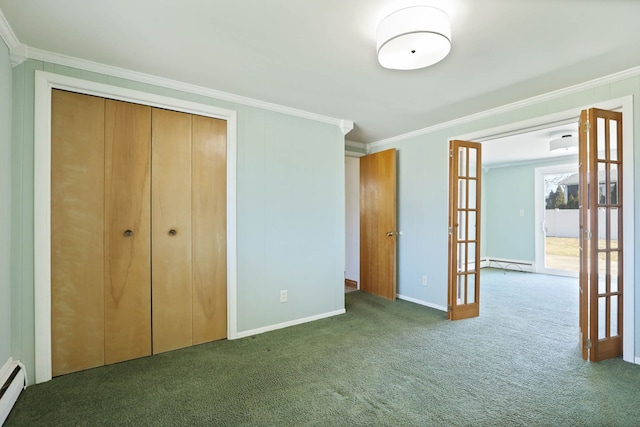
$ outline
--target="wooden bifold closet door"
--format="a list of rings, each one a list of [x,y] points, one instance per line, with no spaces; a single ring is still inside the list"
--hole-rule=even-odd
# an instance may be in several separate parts
[[[224,338],[226,331],[226,121],[57,90],[52,90],[52,103],[52,372],[54,376]]]

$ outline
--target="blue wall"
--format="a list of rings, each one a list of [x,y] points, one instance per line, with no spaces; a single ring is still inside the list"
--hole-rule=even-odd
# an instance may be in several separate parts
[[[0,369],[11,355],[11,303],[10,268],[11,204],[11,116],[12,88],[11,67],[8,50],[4,42],[0,41]]]

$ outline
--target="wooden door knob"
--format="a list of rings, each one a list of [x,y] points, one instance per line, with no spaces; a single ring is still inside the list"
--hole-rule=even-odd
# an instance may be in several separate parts
[[[170,237],[171,236],[175,236],[177,234],[177,230],[173,229],[170,229],[168,233]]]
[[[129,237],[133,235],[133,231],[129,229],[128,229],[124,231],[123,234],[125,237]]]

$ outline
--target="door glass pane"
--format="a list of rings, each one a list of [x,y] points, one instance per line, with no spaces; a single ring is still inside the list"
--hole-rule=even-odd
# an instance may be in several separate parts
[[[605,123],[605,118],[597,118],[597,159],[606,160],[605,141],[606,132]]]
[[[610,299],[611,306],[610,307],[610,328],[611,326],[610,336],[616,336],[619,334],[618,325],[618,306],[619,300],[618,296],[612,296]]]
[[[466,203],[467,203],[466,188],[466,179],[459,179],[458,182],[458,208],[464,209],[467,208]]]
[[[467,255],[468,263],[468,267],[467,271],[476,271],[475,265],[476,249],[476,244],[474,243],[469,243],[467,246],[468,250]]]
[[[614,161],[618,160],[617,145],[618,145],[617,132],[617,120],[610,120],[609,123],[610,127],[609,131],[610,143],[609,151],[610,149],[610,154],[609,158]]]
[[[469,148],[469,177],[473,177],[473,178],[477,177],[476,162],[477,164],[477,149],[473,148]]]
[[[465,272],[466,270],[467,261],[466,256],[466,249],[465,251],[466,244],[464,243],[458,243],[458,272]]]
[[[467,175],[467,163],[466,148],[462,147],[459,147],[458,152],[458,175],[461,177],[466,177]]]
[[[475,274],[471,274],[467,276],[467,303],[475,303],[476,301],[475,297],[476,285],[476,276]]]
[[[457,304],[463,304],[464,302],[466,289],[464,285],[465,275],[458,275],[456,280],[457,284],[457,299],[456,297]]]
[[[618,204],[618,164],[610,164],[610,181],[609,196],[611,204]]]
[[[469,232],[468,237],[469,240],[477,240],[477,236],[476,231],[477,230],[476,223],[476,212],[474,211],[469,211],[468,214],[468,228]]]
[[[597,226],[597,230],[593,230],[592,234],[593,238],[598,239],[598,249],[607,249],[606,242],[607,235],[606,220],[607,212],[606,208],[598,208],[597,211],[598,219]]]
[[[607,267],[606,254],[600,252],[598,260],[598,294],[602,294],[606,292],[606,272],[607,274],[606,267]]]
[[[617,261],[612,261],[611,270],[610,291],[613,292],[618,292],[619,290],[619,279],[618,274]],[[612,253],[612,257],[613,259],[613,255]]]
[[[618,249],[619,226],[619,219],[620,209],[616,208],[609,209],[610,227],[610,248],[614,249]]]
[[[606,303],[607,297],[599,297],[598,300],[598,339],[602,339],[606,337]]]
[[[466,211],[459,211],[458,214],[458,240],[467,240],[467,234]]]
[[[597,169],[598,179],[598,204],[603,205],[607,203],[607,199],[606,180],[606,163],[598,162],[597,166],[598,170]]]
[[[473,209],[477,208],[476,199],[476,189],[477,181],[474,179],[470,179],[469,181],[468,179],[469,203],[469,209]]]

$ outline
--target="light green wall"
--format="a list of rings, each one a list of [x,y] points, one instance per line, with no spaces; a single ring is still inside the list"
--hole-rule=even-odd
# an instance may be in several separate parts
[[[383,146],[374,147],[374,152],[394,147],[398,149],[399,164],[398,175],[398,227],[403,233],[398,240],[398,294],[441,306],[447,306],[447,260],[448,164],[447,153],[449,140],[456,137],[569,110],[630,95],[634,95],[634,141],[625,141],[634,144],[634,208],[637,213],[640,206],[640,106],[638,100],[640,94],[640,77],[632,77],[620,81],[534,104],[525,107],[442,129]],[[635,330],[636,354],[640,354],[640,288],[634,284],[640,283],[640,268],[636,268],[634,282],[626,285],[635,287]],[[640,249],[640,217],[636,215],[633,219],[635,223],[635,247]],[[640,266],[640,250],[636,249],[634,260],[628,261]],[[420,279],[422,275],[428,275],[428,287],[422,287]],[[492,255],[486,246],[487,255]]]
[[[0,366],[1,368],[11,355],[11,303],[10,268],[11,204],[11,115],[12,87],[11,68],[8,47],[0,40]]]
[[[30,60],[13,69],[14,101],[13,205],[12,225],[18,231],[12,240],[12,252],[15,262],[12,272],[13,294],[13,345],[15,356],[23,360],[32,373],[34,365],[33,208],[33,167],[34,71],[41,70],[230,109],[238,111],[237,182],[238,333],[344,309],[343,283],[345,230],[344,213],[344,137],[337,126],[214,99],[36,61]],[[288,290],[288,302],[283,305],[278,301],[282,289]]]
[[[535,168],[570,163],[577,164],[577,156],[561,160],[534,162],[515,166],[501,167],[494,167],[484,172],[483,191],[484,199],[482,236],[486,248],[483,255],[487,257],[531,262],[535,262]],[[520,216],[520,210],[524,211],[524,216]]]

